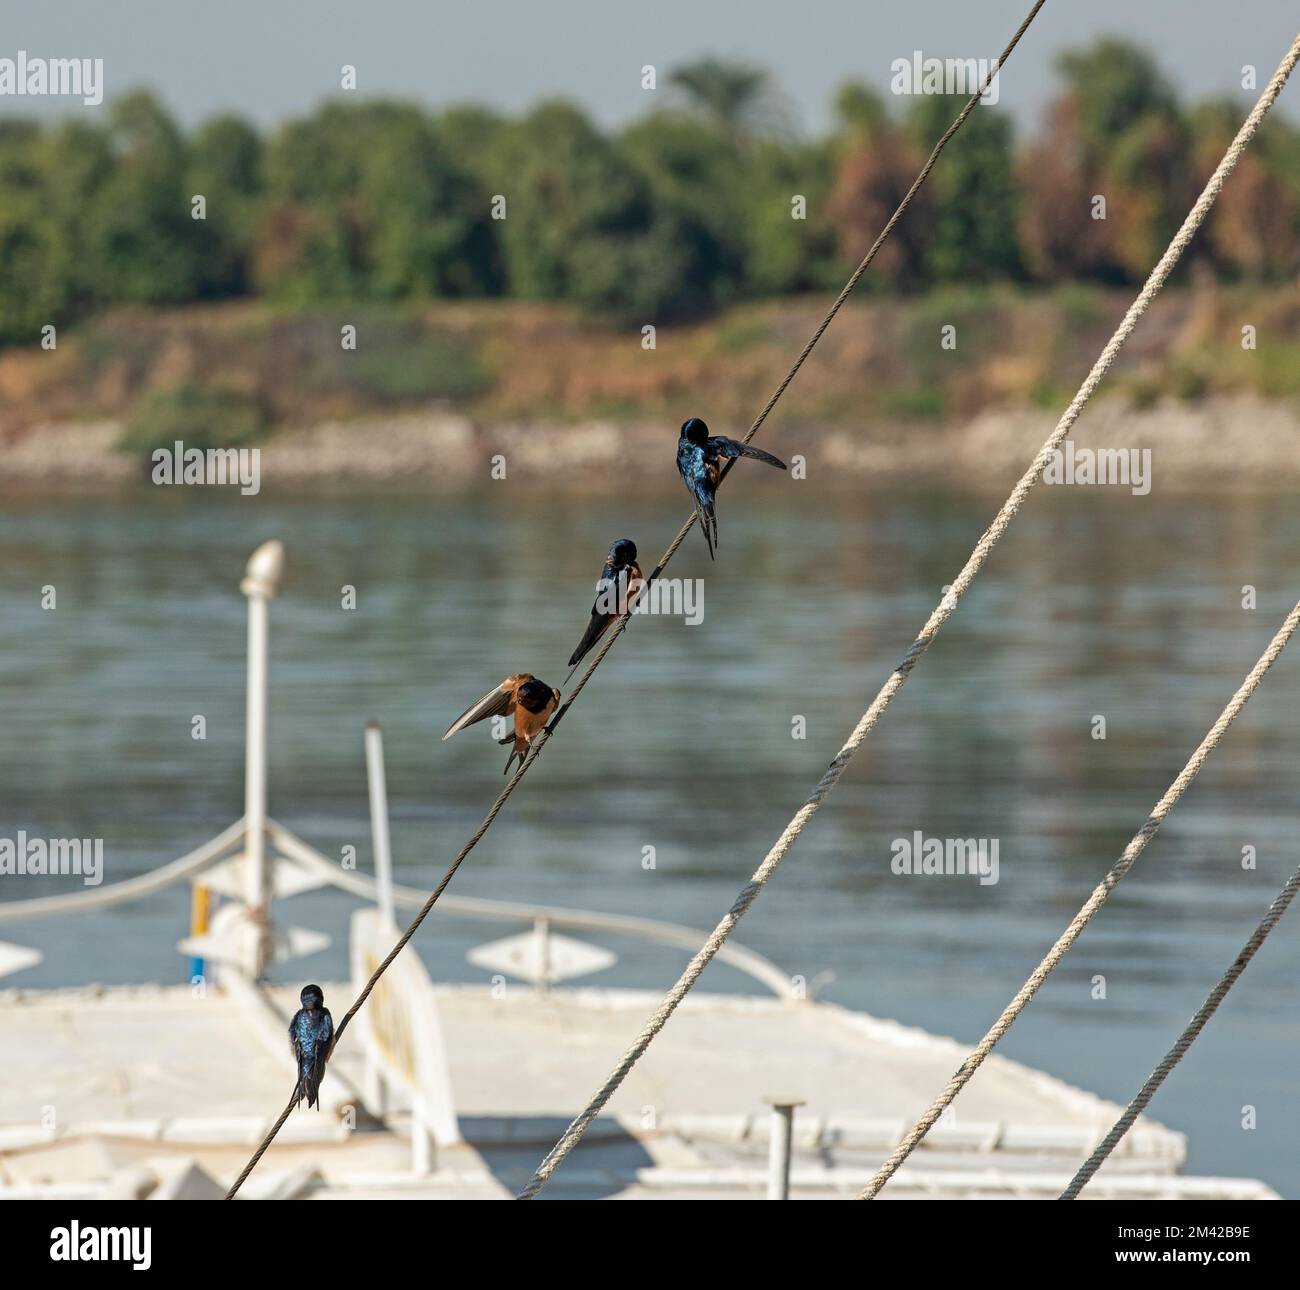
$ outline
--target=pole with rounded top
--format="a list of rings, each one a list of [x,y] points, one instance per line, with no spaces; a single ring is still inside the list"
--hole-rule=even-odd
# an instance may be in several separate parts
[[[266,786],[268,603],[276,595],[283,569],[284,549],[282,542],[273,539],[258,547],[248,561],[240,589],[248,600],[248,642],[246,719],[245,834],[245,898],[251,922],[257,930],[245,968],[254,979],[263,975],[271,954],[271,886],[266,847]]]

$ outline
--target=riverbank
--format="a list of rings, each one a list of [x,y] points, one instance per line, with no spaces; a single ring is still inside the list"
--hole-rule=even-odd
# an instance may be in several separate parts
[[[600,421],[568,425],[545,423],[484,426],[467,417],[439,412],[420,412],[285,430],[260,445],[260,485],[269,490],[351,485],[455,489],[491,479],[495,460],[504,459],[508,476],[543,478],[581,489],[607,486],[612,473],[625,478],[628,462],[668,461],[675,425]],[[1133,467],[1135,489],[1291,488],[1300,482],[1300,416],[1290,404],[1244,395],[1186,403],[1172,399],[1138,411],[1115,399],[1098,401],[1071,436],[1076,456],[1089,450],[1121,449],[1129,460],[1149,451],[1148,464]],[[869,423],[857,428],[776,425],[763,442],[789,460],[797,454],[806,460],[806,478],[826,487],[862,480],[937,480],[980,487],[1007,483],[1022,470],[1053,429],[1057,415],[1033,408],[986,411],[968,420],[923,428],[901,422]],[[45,424],[5,447],[3,476],[7,484],[52,491],[128,486],[149,476],[139,457],[118,450],[124,423],[110,420]],[[715,424],[718,432],[740,434],[740,422]],[[676,478],[666,467],[660,480],[674,487]]]
[[[457,487],[488,475],[498,457],[514,474],[600,485],[629,461],[654,460],[684,415],[702,415],[722,434],[742,431],[819,319],[824,301],[797,301],[737,308],[708,323],[641,334],[591,328],[555,306],[481,303],[410,309],[290,313],[244,304],[105,316],[58,338],[57,348],[0,352],[0,462],[5,480],[34,487],[78,489],[147,478],[150,455],[157,447],[257,446],[267,487],[345,482]],[[1128,302],[1128,293],[1072,290],[1043,295],[991,290],[892,300],[870,298],[848,305],[788,392],[763,435],[783,457],[805,456],[809,478],[938,477],[992,484],[1019,470],[1046,437]],[[1157,300],[1078,428],[1080,446],[1151,451],[1156,486],[1291,485],[1300,475],[1300,287],[1265,291],[1206,287],[1172,292]]]

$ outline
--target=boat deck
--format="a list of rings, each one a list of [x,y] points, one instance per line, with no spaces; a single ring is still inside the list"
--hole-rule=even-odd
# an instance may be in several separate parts
[[[798,1101],[792,1183],[795,1196],[853,1195],[966,1054],[956,1042],[829,1005],[697,993],[686,1001],[543,1195],[682,1198],[762,1195],[770,1098]],[[274,1015],[251,1016],[248,998],[213,990],[201,997],[182,986],[0,993],[0,1026],[9,1078],[0,1087],[0,1195],[215,1195],[234,1175],[283,1105],[294,1079],[286,1041],[276,1056]],[[485,986],[439,986],[437,994],[464,1144],[440,1149],[432,1174],[412,1174],[406,1112],[399,1092],[384,1125],[362,1119],[353,1130],[337,1110],[354,1104],[362,1076],[359,1045],[343,1041],[326,1082],[332,1097],[325,1113],[294,1113],[244,1195],[504,1197],[512,1194],[613,1065],[659,999],[639,990],[509,988],[498,998]],[[995,1054],[884,1194],[897,1197],[1050,1196],[1057,1192],[1119,1112],[1114,1105]],[[1267,1186],[1247,1180],[1182,1178],[1185,1140],[1154,1122],[1142,1120],[1085,1193],[1097,1196],[1271,1196]],[[296,1005],[296,991],[275,989],[267,1001],[285,1017]],[[351,990],[338,983],[324,988],[339,1013]]]

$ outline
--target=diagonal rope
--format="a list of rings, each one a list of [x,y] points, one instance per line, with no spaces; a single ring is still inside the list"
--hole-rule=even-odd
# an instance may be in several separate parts
[[[489,810],[485,818],[450,865],[439,883],[385,959],[375,970],[337,1028],[330,1048],[332,1054],[348,1024],[366,1001],[380,977],[413,936],[444,891],[467,855],[479,842],[589,680],[627,626],[631,616],[631,608],[606,632],[603,644],[549,724],[532,743],[529,750]],[[829,326],[928,177],[943,149],[975,108],[993,75],[1003,66],[1046,1],[1037,0],[986,79],[968,101],[934,147],[915,180],[811,336],[744,436],[743,443],[751,442]],[[224,1198],[231,1200],[274,1140],[296,1104],[292,1097]],[[645,582],[647,586],[661,575],[698,518],[693,510]],[[734,466],[733,458],[725,463],[720,479]]]
[[[1126,873],[1207,755],[1293,632],[1300,609],[1297,605],[1237,695],[1126,851],[996,1023],[930,1107],[893,1152],[861,1194],[860,1199],[872,1199],[921,1140],[1025,1006],[1119,879]],[[1123,332],[1125,336],[1163,282],[1203,219],[1300,58],[1300,35],[1297,36],[1142,291],[1099,360],[1099,367]]]
[[[970,1053],[948,1083],[863,1190],[858,1199],[873,1199],[978,1069],[1001,1037],[1005,1034],[1138,858],[1251,696],[1300,623],[1300,606],[1298,602],[1221,714],[1114,865],[1100,881],[1082,907],[975,1049]]]
[[[1105,375],[1119,351],[1177,263],[1300,56],[1299,35],[1174,238],[1089,373],[1058,424],[975,547],[965,565],[900,662],[875,697],[813,791],[793,817],[741,892],[625,1053],[618,1065],[553,1147],[519,1195],[519,1199],[532,1199],[575,1145],[661,1029],[768,881],[819,807],[961,599]]]
[[[1300,887],[1300,868],[1296,869],[1233,962],[1161,1062],[1152,1073],[1103,1141],[1078,1171],[1059,1199],[1074,1200],[1148,1105],[1164,1081],[1198,1036],[1269,934],[1284,914]]]

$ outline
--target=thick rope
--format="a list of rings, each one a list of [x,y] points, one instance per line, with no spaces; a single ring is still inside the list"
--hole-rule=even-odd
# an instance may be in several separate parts
[[[1176,1042],[1150,1076],[1105,1138],[1078,1171],[1059,1199],[1074,1200],[1148,1105],[1164,1081],[1198,1036],[1269,934],[1285,912],[1300,887],[1300,868],[1296,869],[1232,964],[1188,1024]]]
[[[1244,684],[1129,847],[996,1023],[914,1127],[908,1133],[861,1194],[859,1199],[872,1199],[922,1139],[1019,1014],[1115,885],[1136,859],[1211,750],[1295,629],[1298,604]],[[1083,386],[1095,385],[1099,367],[1108,366],[1118,345],[1136,323],[1200,225],[1266,113],[1270,109],[1300,57],[1299,34],[1237,134],[1196,203]],[[1045,463],[1041,452],[1035,468],[1040,470]]]
[[[536,739],[480,825],[447,870],[439,884],[384,961],[379,965],[338,1027],[331,1045],[331,1055],[349,1022],[365,1002],[379,978],[413,936],[471,850],[477,845],[593,674],[627,626],[633,612],[629,608],[606,634],[603,644],[548,726]],[[997,62],[992,73],[968,101],[935,146],[902,200],[744,436],[744,442],[751,442],[881,248],[933,168],[942,150],[974,109],[992,77],[1006,61],[1046,0],[1037,0]],[[292,1098],[224,1198],[231,1200],[274,1140],[297,1102]],[[648,584],[659,578],[698,518],[693,511],[644,583]],[[734,458],[724,465],[721,478],[734,466]]]
[[[643,1028],[612,1073],[556,1143],[521,1192],[518,1199],[532,1199],[571,1150],[648,1047],[768,881],[831,789],[955,608],[1100,383],[1120,349],[1164,283],[1205,216],[1300,55],[1300,35],[1133,304],[1110,339],[1057,426],[973,550],[967,562],[902,659],[886,681],[811,794],[792,819],[727,912]]]
[[[1300,624],[1300,602],[1296,603],[1265,650],[1218,718],[1141,827],[1066,928],[1004,1010],[929,1107],[859,1195],[858,1199],[872,1201],[969,1081],[1034,996],[1118,884],[1136,862],[1178,801],[1243,708]]]
[[[1129,844],[976,1048],[971,1052],[923,1116],[899,1144],[858,1198],[873,1199],[962,1089],[1039,989],[1138,858],[1251,696],[1300,623],[1299,601],[1221,714]]]

